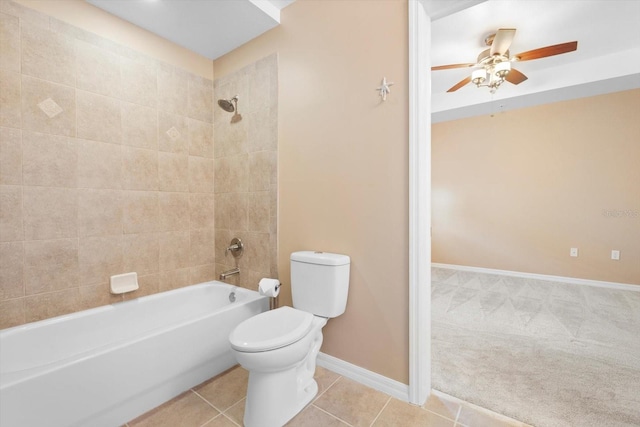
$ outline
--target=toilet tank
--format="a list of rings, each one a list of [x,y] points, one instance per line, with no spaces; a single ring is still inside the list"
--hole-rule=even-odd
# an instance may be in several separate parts
[[[300,251],[291,254],[291,284],[293,304],[294,308],[309,312],[315,315],[330,318],[336,317],[344,313],[347,301],[349,283],[350,263],[350,256],[324,252]]]

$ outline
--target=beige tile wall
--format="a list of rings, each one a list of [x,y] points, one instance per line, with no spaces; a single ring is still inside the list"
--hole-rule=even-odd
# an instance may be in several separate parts
[[[238,110],[243,119],[232,124],[233,115],[216,106],[214,112],[215,172],[214,193],[216,250],[215,255],[216,273],[238,266],[241,271],[240,275],[229,277],[228,282],[255,290],[261,277],[277,277],[277,164],[278,131],[277,126],[278,76],[277,55],[273,54],[236,72],[214,81],[215,98],[229,99],[238,94]],[[237,261],[229,254],[225,254],[225,250],[233,237],[239,237],[245,244],[245,253]]]
[[[125,297],[130,298],[214,279],[214,195],[213,82],[161,62],[100,37],[14,3],[1,0],[0,19],[0,329],[122,300],[109,294],[108,276],[134,270],[139,274],[140,290]],[[242,228],[251,252],[270,249],[269,230],[264,224],[250,228]],[[251,160],[262,175],[265,153],[245,153],[247,169]],[[252,270],[269,272],[269,261],[251,264]],[[255,197],[270,189],[269,174],[267,186],[255,184]],[[242,127],[254,123],[250,118],[257,111],[248,112]],[[267,202],[253,198],[254,211]]]

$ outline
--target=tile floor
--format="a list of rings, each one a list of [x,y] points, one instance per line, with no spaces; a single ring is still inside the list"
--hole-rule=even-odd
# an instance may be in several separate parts
[[[315,377],[319,387],[318,397],[290,422],[286,426],[311,427],[349,426],[438,427],[527,427],[527,425],[435,391],[423,407],[410,405],[318,366]],[[238,366],[197,386],[166,403],[127,423],[127,427],[176,427],[234,427],[243,425],[243,416],[248,374],[246,370]]]

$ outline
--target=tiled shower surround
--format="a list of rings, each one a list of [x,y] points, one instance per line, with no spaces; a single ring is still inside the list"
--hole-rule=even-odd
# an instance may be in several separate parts
[[[225,176],[224,164],[214,163],[214,104],[213,82],[11,2],[2,0],[0,11],[0,162],[0,329],[217,278],[214,228],[227,232],[229,221],[214,208],[214,190],[228,189],[235,175]],[[232,228],[246,233],[247,250],[243,259],[250,271],[270,273],[271,259],[263,260],[271,247],[269,228],[260,221],[246,219],[244,226]],[[246,212],[256,210],[264,214],[263,192],[275,195],[275,180],[260,168],[262,156],[247,154],[245,161],[256,163],[238,191],[247,194]],[[110,275],[136,270],[141,289],[124,296],[111,296],[108,283]],[[258,126],[247,109],[243,126]],[[215,148],[223,157],[227,155],[219,142]],[[277,143],[270,146],[272,159]],[[248,79],[246,85],[262,84]],[[214,216],[222,223],[215,228]],[[217,131],[218,137],[231,136]]]
[[[241,271],[240,275],[228,277],[227,282],[255,290],[261,277],[277,277],[277,140],[278,136],[277,119],[278,80],[277,75],[277,55],[273,54],[214,82],[215,99],[229,99],[238,95],[238,110],[241,120],[233,119],[234,115],[216,106],[214,110],[215,171],[215,224],[216,246],[216,274],[238,266]],[[237,260],[225,251],[233,237],[241,238],[245,246],[245,254]]]

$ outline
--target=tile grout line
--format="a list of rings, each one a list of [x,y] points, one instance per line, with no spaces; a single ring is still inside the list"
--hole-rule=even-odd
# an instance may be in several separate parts
[[[376,416],[372,421],[369,426],[373,426],[382,413],[386,408],[390,402],[392,398],[393,397],[389,396],[385,404],[381,409]]]
[[[422,410],[438,417],[438,418],[442,418],[448,421],[450,421],[454,423],[456,422],[456,420],[448,417],[439,413],[433,411],[425,408],[421,406],[415,406],[418,408]],[[457,418],[457,414],[456,417],[454,418]]]
[[[323,395],[335,384],[342,378],[342,376],[338,376],[335,380],[320,393],[314,398],[312,403],[319,399],[322,395]]]
[[[190,389],[190,391],[200,398],[210,406],[215,409],[218,413],[217,415],[210,419],[201,426],[202,427],[203,427],[214,419],[220,416],[222,416],[230,421],[237,426],[239,425],[233,420],[229,417],[225,415],[225,412],[240,402],[244,399],[244,397],[236,402],[230,405],[227,409],[223,411],[218,408],[215,406],[205,398],[196,391],[194,389]],[[243,426],[238,426],[241,427]]]
[[[460,404],[459,408],[458,406],[458,411],[456,414],[456,418],[453,422],[453,427],[458,427],[458,426],[462,427],[462,423],[461,425],[458,421],[460,419],[460,415],[462,412],[462,404]]]
[[[237,405],[243,402],[244,401],[246,401],[246,397],[243,397],[242,399],[228,407],[224,412],[221,412],[225,417],[231,420],[234,424],[239,425],[242,427],[242,425],[238,424],[239,423],[235,421],[226,413],[228,412]],[[243,418],[244,416],[244,409],[243,411]],[[243,405],[243,409],[245,406],[247,405]]]
[[[490,409],[456,397],[443,392],[438,390],[434,390],[439,394],[445,396],[460,405],[456,417],[456,425],[463,426],[467,426],[460,421],[460,417],[462,410],[465,406],[470,410],[477,414],[482,414],[493,418],[502,421],[500,422],[514,423],[512,422],[520,423],[526,425],[526,424],[519,420],[498,412],[496,412]]]
[[[352,427],[352,424],[351,424],[337,416],[312,403],[310,406],[312,406],[317,409],[332,417],[342,422],[351,427]]]
[[[200,398],[210,406],[219,412],[219,414],[222,414],[224,411],[221,410],[215,406],[205,398],[193,389],[190,389],[190,391],[197,395]],[[240,401],[236,402],[232,405],[230,407],[234,405]]]
[[[228,420],[235,425],[239,427],[244,427],[240,424],[239,424],[224,413],[221,413],[220,415]]]
[[[459,404],[459,407],[454,421],[454,425],[456,425],[458,422],[462,409],[462,404]]]
[[[222,415],[222,413],[218,413],[218,414],[209,419],[199,426],[199,427],[203,427],[210,422],[216,418],[217,418]]]
[[[509,425],[513,424],[514,422],[523,427],[534,427],[519,420],[506,415],[475,404],[471,402],[459,398],[436,389],[433,389],[434,395],[449,399],[451,401],[459,404],[454,427],[470,427],[470,424],[464,424],[460,419],[460,417],[462,410],[465,406],[474,413],[488,416],[503,423],[509,423]],[[441,418],[443,416],[437,413]]]

